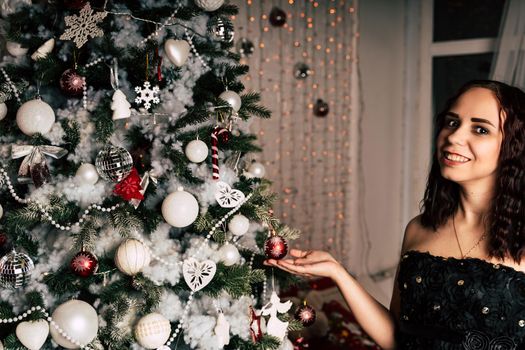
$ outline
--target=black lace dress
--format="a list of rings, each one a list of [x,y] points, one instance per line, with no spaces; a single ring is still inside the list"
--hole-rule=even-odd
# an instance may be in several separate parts
[[[400,316],[400,324],[398,336],[398,349],[409,350],[430,350],[435,349],[446,350],[498,350],[525,349],[525,273],[503,265],[496,265],[480,259],[473,258],[459,259],[434,256],[428,253],[409,251],[401,257],[398,281],[401,299]]]

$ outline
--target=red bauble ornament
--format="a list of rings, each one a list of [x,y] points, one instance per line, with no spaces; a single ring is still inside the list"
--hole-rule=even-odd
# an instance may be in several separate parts
[[[62,91],[67,95],[73,97],[80,97],[83,95],[84,79],[81,75],[79,75],[75,69],[68,69],[61,75],[59,83]]]
[[[66,8],[70,9],[74,9],[78,10],[83,8],[87,2],[87,0],[64,0],[64,2],[63,3]]]
[[[295,319],[302,323],[305,327],[311,326],[315,321],[316,319],[316,313],[314,309],[305,303],[305,304],[302,305],[298,307],[295,313]]]
[[[142,189],[141,184],[142,180],[137,171],[136,168],[133,168],[130,174],[124,179],[121,182],[117,183],[113,192],[119,196],[123,199],[127,201],[134,199],[142,200],[145,198],[141,192]]]
[[[285,239],[277,235],[273,235],[267,239],[265,243],[265,253],[268,258],[272,259],[276,259],[278,260],[283,258],[287,255],[288,251],[288,245]]]
[[[98,267],[98,261],[96,257],[92,253],[85,251],[81,251],[74,256],[70,263],[70,267],[73,272],[77,275],[81,277],[88,277],[92,275],[97,271]]]
[[[282,27],[286,23],[286,19],[287,17],[286,12],[281,9],[277,7],[274,7],[271,11],[269,17],[269,21],[272,26],[277,27]]]

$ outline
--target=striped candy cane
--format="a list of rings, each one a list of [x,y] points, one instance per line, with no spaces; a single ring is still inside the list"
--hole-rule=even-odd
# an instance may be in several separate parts
[[[228,129],[217,126],[213,130],[211,135],[212,153],[213,180],[219,180],[219,162],[218,151],[219,137],[221,137],[221,141],[226,142],[229,133]]]

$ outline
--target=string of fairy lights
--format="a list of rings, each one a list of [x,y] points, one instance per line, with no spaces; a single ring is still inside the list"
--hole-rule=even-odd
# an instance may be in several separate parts
[[[267,1],[237,0],[232,2],[240,7],[240,14],[233,17],[238,39],[245,38],[254,43],[254,54],[243,59],[251,68],[244,81],[249,90],[261,91],[263,104],[273,110],[272,120],[256,121],[251,125],[252,131],[257,132],[263,151],[259,158],[266,165],[267,177],[274,181],[274,189],[282,195],[275,209],[288,224],[302,228],[304,240],[298,245],[328,249],[341,257],[345,249],[344,240],[349,240],[350,224],[348,201],[352,171],[350,129],[355,126],[351,117],[353,102],[350,94],[351,82],[355,77],[352,67],[359,34],[352,24],[357,22],[357,4],[355,0],[299,1],[293,0]],[[286,23],[279,27],[271,24],[272,11],[275,7],[286,13]],[[325,117],[319,117],[314,114],[318,98],[328,104],[330,111]],[[311,74],[302,80],[294,76],[298,62],[305,64],[310,68]]]

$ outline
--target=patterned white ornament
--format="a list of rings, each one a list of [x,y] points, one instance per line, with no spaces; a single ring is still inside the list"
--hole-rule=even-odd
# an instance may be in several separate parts
[[[214,11],[221,7],[223,5],[224,1],[225,0],[195,0],[195,4],[204,10],[209,12]]]
[[[277,337],[282,342],[286,335],[287,329],[289,323],[281,321],[277,316],[277,312],[282,314],[288,312],[292,305],[292,301],[288,301],[284,303],[281,302],[280,299],[274,290],[271,295],[270,302],[265,305],[262,310],[262,315],[266,316],[270,316],[267,326],[267,334]]]
[[[40,320],[28,322],[20,322],[16,328],[16,335],[18,339],[24,346],[30,350],[38,350],[42,347],[46,340],[49,334],[49,325],[47,321],[41,318]]]
[[[217,183],[217,192],[215,193],[215,197],[220,206],[224,208],[233,208],[240,204],[245,199],[245,195],[241,191],[237,190],[231,188],[227,183],[221,181]]]
[[[198,291],[202,289],[211,282],[216,272],[216,263],[210,260],[207,260],[200,262],[193,258],[189,258],[184,261],[183,266],[183,272],[184,278],[187,284],[194,292]]]
[[[215,328],[214,327],[214,332],[217,338],[219,347],[221,349],[225,348],[224,347],[224,345],[228,345],[230,341],[230,325],[221,311],[218,316]]]
[[[151,313],[141,318],[137,324],[135,330],[135,338],[140,345],[147,349],[156,349],[163,345],[169,338],[171,331],[171,326],[169,320],[159,313]]]
[[[88,37],[94,38],[103,36],[104,34],[103,30],[97,27],[98,22],[100,22],[107,16],[107,12],[95,12],[92,10],[89,2],[81,10],[79,15],[66,16],[65,19],[66,26],[68,27],[64,33],[60,37],[61,40],[73,40],[78,48],[80,48],[88,41]]]
[[[56,39],[52,38],[48,40],[42,45],[31,55],[31,59],[35,61],[42,59],[48,56],[49,53],[51,53],[55,45],[55,40]]]
[[[157,104],[161,102],[158,96],[159,90],[158,86],[151,88],[151,85],[149,81],[144,81],[143,88],[139,87],[135,87],[135,92],[138,94],[135,100],[135,103],[139,104],[143,103],[145,108],[148,109],[151,107],[151,103]]]

